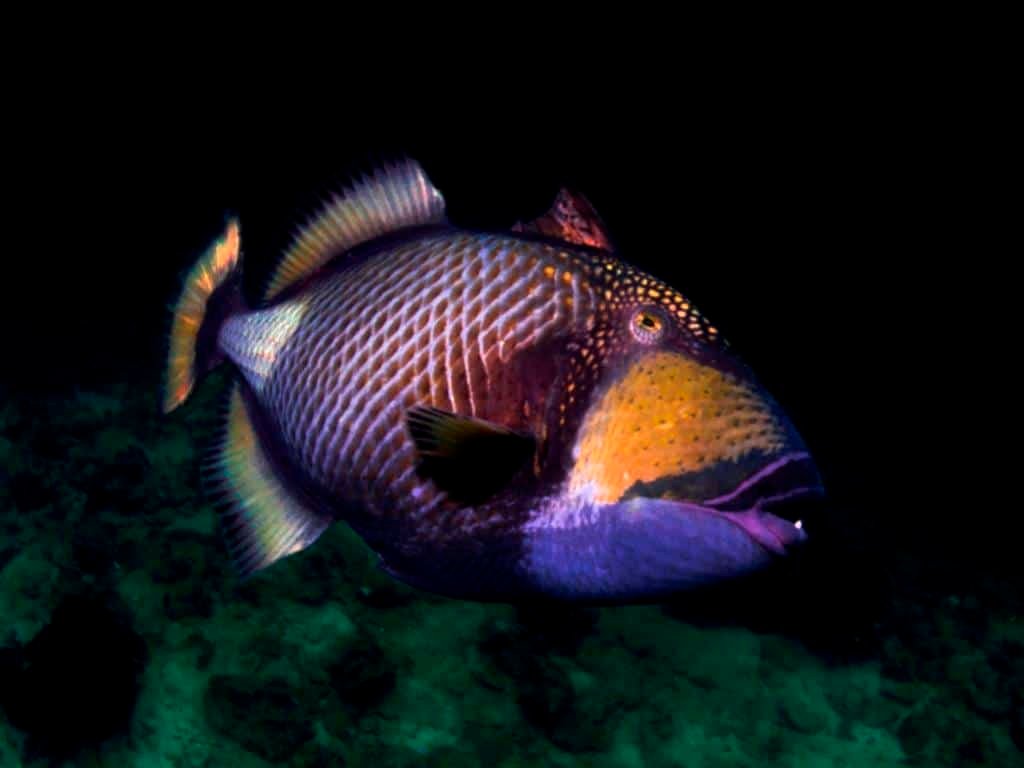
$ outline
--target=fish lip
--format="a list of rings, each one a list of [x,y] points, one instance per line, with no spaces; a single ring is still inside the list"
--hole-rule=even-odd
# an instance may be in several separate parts
[[[786,555],[793,549],[803,544],[808,538],[801,519],[793,522],[760,509],[754,509],[741,512],[714,512],[739,527],[757,543],[767,550],[777,555]]]
[[[708,514],[727,520],[740,529],[761,547],[775,555],[783,556],[789,554],[792,550],[806,542],[808,538],[802,518],[792,521],[767,511],[760,504],[746,510],[722,510],[705,504],[695,505]],[[662,499],[693,510],[694,504],[676,499]]]
[[[824,488],[815,463],[809,452],[801,450],[788,453],[771,462],[749,477],[728,493],[702,502],[708,508],[739,526],[759,544],[775,554],[782,555],[807,540],[806,519],[817,515],[816,508],[824,496]]]

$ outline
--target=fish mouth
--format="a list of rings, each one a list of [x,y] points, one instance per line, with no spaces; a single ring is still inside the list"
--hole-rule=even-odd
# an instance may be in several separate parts
[[[807,540],[806,521],[807,501],[821,496],[821,484],[807,454],[758,459],[754,467],[723,466],[729,484],[718,482],[716,493],[694,493],[695,488],[711,487],[711,483],[696,485],[691,477],[660,477],[658,487],[636,487],[628,497],[607,504],[577,497],[560,497],[530,526],[525,567],[544,592],[581,598],[632,599],[701,587],[747,575],[789,555]],[[733,490],[722,493],[722,485]]]
[[[741,512],[722,512],[711,509],[712,513],[724,518],[736,525],[760,545],[774,554],[785,555],[793,548],[806,541],[807,535],[801,519],[792,522],[774,514],[755,509]]]
[[[723,518],[738,526],[756,542],[774,554],[783,555],[807,540],[806,521],[816,519],[821,510],[824,492],[820,477],[808,452],[801,451],[787,454],[768,463],[737,484],[731,491],[699,502],[700,507],[709,513]],[[681,499],[666,498],[682,503]]]

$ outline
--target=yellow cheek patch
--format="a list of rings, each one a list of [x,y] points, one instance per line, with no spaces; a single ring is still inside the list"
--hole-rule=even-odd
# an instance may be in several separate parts
[[[734,460],[757,448],[769,455],[783,448],[784,433],[767,402],[752,388],[734,377],[674,353],[657,351],[636,361],[625,375],[609,388],[587,414],[577,438],[574,467],[569,483],[571,493],[586,493],[598,502],[614,502],[633,484],[700,470],[722,460]]]

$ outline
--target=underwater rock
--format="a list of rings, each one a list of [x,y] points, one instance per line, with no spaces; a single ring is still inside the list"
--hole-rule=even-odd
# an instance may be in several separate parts
[[[523,667],[530,673],[519,680],[517,702],[524,717],[527,721],[550,736],[559,731],[566,720],[572,717],[574,693],[569,679],[565,672],[555,665],[537,660],[533,664],[528,663]]]
[[[854,686],[845,686],[841,687],[832,687],[825,692],[829,703],[832,707],[846,722],[865,720],[870,708],[874,707],[878,702],[868,696],[864,690]]]
[[[980,663],[975,666],[971,675],[971,684],[968,688],[968,696],[971,707],[983,717],[989,720],[1000,720],[1008,716],[1010,711],[1009,692],[1002,688],[1000,678],[991,667],[984,663]]]
[[[560,605],[552,603],[528,603],[519,606],[517,610],[517,618],[522,627],[523,632],[529,639],[529,643],[538,652],[549,651],[565,655],[574,654],[587,636],[593,633],[598,617],[597,609],[568,605]]]
[[[190,584],[186,583],[172,588],[165,592],[162,603],[164,614],[171,622],[190,617],[198,617],[207,618],[212,614],[213,606],[212,596],[208,590],[203,588],[201,583]]]
[[[109,572],[117,558],[117,527],[94,516],[86,516],[73,527],[71,538],[71,558],[74,565],[84,573],[99,576]]]
[[[461,747],[449,746],[436,750],[422,763],[424,768],[476,768],[481,764],[478,756],[474,751]]]
[[[539,603],[518,606],[516,616],[518,623],[511,627],[504,622],[489,622],[484,625],[479,646],[482,653],[489,658],[504,672],[513,678],[524,673],[523,664],[529,664],[534,659],[552,653],[568,656],[574,655],[588,635],[594,633],[599,613],[595,609],[579,606]]]
[[[1024,643],[1011,640],[1006,640],[994,645],[988,652],[988,661],[992,668],[1005,683],[1005,688],[1009,691],[1024,696]]]
[[[118,470],[117,479],[121,485],[137,484],[145,479],[149,463],[148,457],[139,441],[138,428],[131,429],[114,426],[109,426],[95,434],[93,440],[93,453],[106,464]]]
[[[363,586],[356,593],[357,599],[363,604],[373,608],[387,610],[403,606],[408,604],[416,599],[416,595],[409,589],[392,582],[385,582],[378,584]]]
[[[984,662],[984,658],[977,653],[969,654],[956,654],[947,659],[945,673],[947,681],[958,687],[962,687],[965,691],[970,684],[972,675],[977,665]]]
[[[957,749],[957,755],[960,761],[966,761],[967,763],[984,764],[984,749],[981,741],[976,738],[972,738],[961,744]]]
[[[311,548],[305,553],[306,557],[295,559],[289,563],[291,579],[283,575],[289,599],[311,606],[322,605],[332,598],[338,588],[340,581],[339,576],[343,571],[343,561],[337,552],[325,546]]]
[[[922,752],[927,748],[936,729],[934,720],[927,711],[920,710],[912,712],[904,718],[897,729],[897,736],[904,751],[907,755],[912,757]]]
[[[1017,702],[1011,715],[1010,735],[1014,743],[1019,750],[1024,752],[1024,697],[1020,697]]]
[[[343,756],[325,746],[314,741],[308,741],[296,752],[287,764],[289,768],[343,768],[348,764]]]
[[[525,719],[544,733],[552,743],[564,750],[575,753],[601,751],[608,748],[613,728],[608,723],[608,711],[597,693],[590,697],[581,697],[577,693],[568,674],[555,662],[549,660],[540,662],[533,676],[520,682],[517,702]]]
[[[272,573],[258,573],[246,580],[232,579],[232,597],[257,606],[283,601],[296,602],[310,606],[322,606],[338,596],[340,590],[344,585],[344,559],[337,549],[325,545],[331,542],[322,540],[304,552],[301,558],[286,558],[274,568]],[[222,556],[227,557],[226,550]]]
[[[187,530],[174,530],[161,535],[156,552],[145,559],[152,563],[150,573],[155,582],[165,586],[163,598],[164,616],[173,621],[192,616],[208,617],[211,613],[213,604],[212,585],[221,566],[218,562],[215,539],[196,532]]]
[[[762,674],[770,674],[774,672],[797,672],[805,661],[801,648],[791,639],[775,635],[764,635],[759,638],[760,657],[759,666],[762,670]]]
[[[1006,765],[1001,758],[1000,751],[996,747],[990,734],[986,731],[977,731],[968,734],[966,739],[960,743],[956,750],[956,765],[974,765],[987,767],[991,766]]]
[[[989,612],[985,605],[975,595],[966,595],[963,599],[958,601],[958,608],[956,615],[958,631],[963,638],[975,646],[982,646],[989,630],[990,618]]]
[[[909,708],[928,698],[932,693],[932,687],[920,682],[906,682],[894,681],[884,677],[881,681],[880,692],[884,698],[903,708]]]
[[[61,569],[50,561],[44,548],[30,547],[16,552],[0,571],[0,644],[13,642],[26,643],[42,629],[49,620],[60,599]]]
[[[30,435],[28,442],[28,448],[34,457],[48,461],[63,460],[67,458],[72,446],[81,433],[79,430],[43,429],[33,429],[29,427],[26,431],[26,435]],[[42,416],[35,419],[35,425],[46,423],[50,416]]]
[[[609,748],[619,717],[618,712],[612,717],[611,703],[598,695],[583,697],[577,693],[574,699],[574,716],[570,719],[562,721],[561,726],[550,733],[549,737],[554,744],[567,751],[576,753],[587,752],[604,752]]]
[[[514,680],[524,678],[529,674],[536,663],[532,649],[528,648],[516,632],[511,631],[504,622],[494,621],[485,624],[482,631],[482,637],[478,644],[479,652],[498,670]],[[500,689],[505,687],[493,681],[488,681],[489,688]]]
[[[147,657],[145,644],[123,615],[111,608],[101,595],[68,596],[55,610],[51,621],[23,648],[5,654],[0,691],[0,704],[13,725],[28,735],[38,751],[59,755],[72,754],[86,745],[100,742],[126,729],[130,721],[139,692],[140,679]]]
[[[956,634],[958,628],[948,599],[941,599],[937,596],[922,597],[922,605],[911,606],[916,619],[898,626],[897,631],[904,644],[915,660],[913,672],[917,679],[940,685],[946,682],[948,661],[950,657],[971,650]]]
[[[1005,722],[992,726],[974,717],[960,702],[945,695],[943,691],[930,687],[932,692],[927,701],[918,701],[898,722],[896,734],[910,763],[930,766],[1002,766],[1016,763],[1007,760],[1003,750],[1010,747],[1008,741],[994,737],[997,732],[1005,730]]]
[[[302,747],[314,734],[310,719],[301,709],[298,701],[288,683],[282,679],[255,680],[240,676],[216,675],[210,681],[204,696],[204,709],[207,721],[213,729],[250,751],[271,762],[283,761]]]
[[[375,707],[394,689],[396,678],[395,666],[390,662],[377,642],[368,633],[361,633],[354,643],[346,649],[338,659],[329,665],[328,672],[332,688],[336,691],[340,699],[357,710],[364,711]]]
[[[335,699],[327,699],[325,704],[318,708],[319,719],[325,730],[341,742],[347,742],[351,737],[356,720],[348,708]]]
[[[0,709],[1,709],[6,696],[3,692],[7,689],[13,679],[20,674],[22,663],[22,649],[15,647],[0,647]]]
[[[882,645],[882,675],[897,681],[909,681],[914,679],[916,659],[899,638],[895,637],[888,637]]]
[[[489,625],[479,647],[480,653],[511,680],[507,686],[492,678],[480,681],[492,689],[515,688],[517,704],[525,720],[542,732],[552,743],[570,752],[580,752],[602,749],[608,745],[611,729],[606,726],[607,711],[597,696],[580,701],[568,673],[554,660],[547,656],[541,646],[552,639],[529,634],[521,628],[509,631],[499,623]],[[569,625],[581,626],[579,618],[569,620]],[[578,635],[574,630],[569,637]]]
[[[496,766],[516,752],[522,739],[517,729],[509,728],[505,722],[481,722],[475,719],[477,713],[467,713],[467,726],[464,733],[464,739],[475,751],[478,765]]]
[[[799,683],[797,678],[793,678],[794,682],[785,686],[782,691],[779,703],[779,713],[784,724],[796,731],[806,734],[815,734],[825,729],[829,721],[827,713],[829,708],[822,693],[818,690]]]
[[[149,462],[141,448],[123,449],[119,454],[120,458],[113,462],[100,464],[88,482],[88,492],[85,508],[87,515],[110,510],[127,513],[137,508],[144,494],[149,471]]]
[[[213,538],[188,530],[172,530],[162,533],[159,538],[158,549],[148,560],[152,563],[151,576],[156,583],[167,584],[186,580],[205,581],[216,571],[215,554],[215,544]]]
[[[8,491],[15,506],[22,513],[35,511],[50,503],[54,500],[54,492],[40,475],[27,471],[23,471],[13,476],[8,483]]]
[[[1002,672],[1011,671],[1018,675],[1024,676],[1024,642],[1012,639],[1002,639],[992,645],[989,651],[990,661],[994,668]]]
[[[197,651],[196,664],[197,669],[204,670],[208,668],[216,653],[216,646],[203,634],[197,632],[191,634],[186,640],[184,647],[188,649],[194,649]]]
[[[9,482],[16,459],[17,449],[14,443],[2,435],[0,435],[0,488],[6,488]]]

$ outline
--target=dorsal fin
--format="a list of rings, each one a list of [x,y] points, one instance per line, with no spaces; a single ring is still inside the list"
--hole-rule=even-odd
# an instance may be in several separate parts
[[[445,206],[442,195],[431,183],[418,163],[408,159],[394,165],[388,165],[361,180],[328,202],[317,215],[298,231],[268,284],[264,299],[272,300],[284,289],[311,275],[334,257],[376,237],[408,227],[444,222]]]
[[[583,245],[610,251],[612,250],[611,240],[607,234],[605,226],[591,204],[580,194],[562,187],[548,212],[535,220],[526,224],[518,223],[513,226],[513,231],[534,233],[548,236],[576,245]]]

